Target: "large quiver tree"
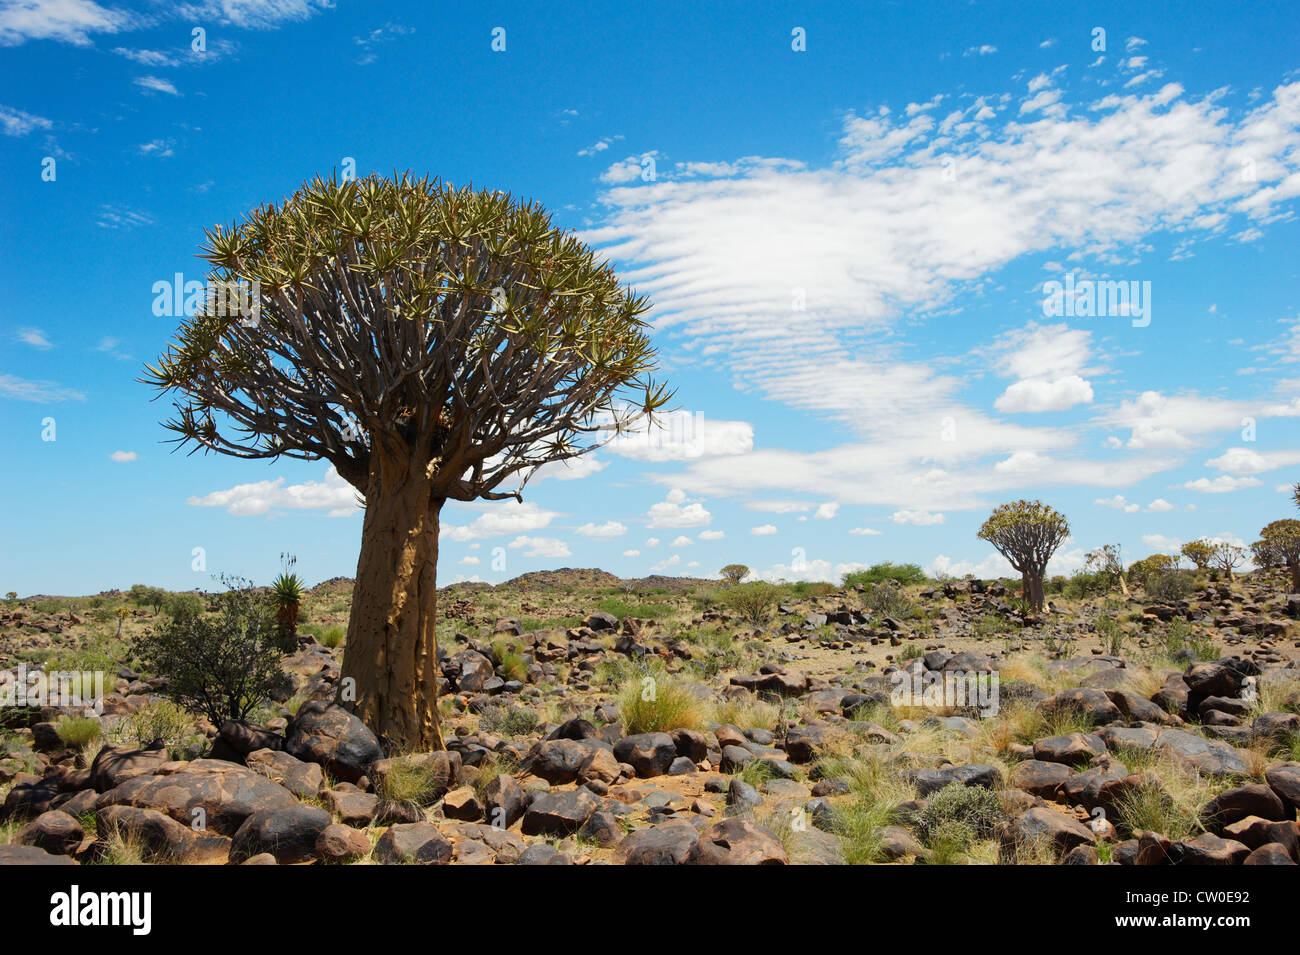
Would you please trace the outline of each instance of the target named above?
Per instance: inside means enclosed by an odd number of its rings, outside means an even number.
[[[1043,611],[1045,600],[1043,580],[1048,562],[1052,555],[1069,534],[1069,527],[1065,517],[1054,509],[1037,501],[1020,500],[999,506],[983,524],[977,536],[993,545],[1022,576],[1023,595],[1033,613]]]
[[[436,568],[440,508],[448,500],[517,498],[536,467],[588,453],[661,408],[670,397],[648,378],[656,357],[641,316],[647,308],[579,239],[554,227],[544,209],[509,197],[407,176],[343,181],[313,179],[280,206],[261,206],[231,227],[210,229],[202,255],[211,266],[210,287],[252,283],[255,314],[236,314],[211,302],[187,320],[145,380],[172,396],[177,416],[166,424],[181,444],[249,459],[325,459],[358,491],[366,507],[342,674],[341,698],[395,750],[441,748],[437,716]]]
[[[1283,519],[1272,522],[1261,529],[1260,539],[1252,545],[1253,556],[1256,564],[1262,568],[1273,568],[1284,569],[1289,573],[1291,592],[1300,592],[1300,521],[1293,519]]]

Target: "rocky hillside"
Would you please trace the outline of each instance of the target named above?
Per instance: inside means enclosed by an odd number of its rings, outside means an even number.
[[[138,669],[132,641],[160,618],[137,607],[121,617],[111,601],[18,603],[0,615],[4,667],[112,666],[102,715],[46,705],[9,709],[0,743],[0,863],[731,864],[1296,864],[1300,857],[1300,599],[1271,574],[1198,582],[1178,600],[1111,593],[1076,598],[1059,592],[1042,618],[1024,617],[1005,583],[969,580],[904,587],[811,588],[619,587],[604,572],[562,570],[444,599],[441,645],[443,753],[388,753],[364,725],[334,703],[344,649],[328,632],[347,624],[346,579],[315,587],[280,689],[246,721],[215,725],[166,701],[167,676]]]

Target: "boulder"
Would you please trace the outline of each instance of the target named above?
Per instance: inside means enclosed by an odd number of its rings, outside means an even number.
[[[684,822],[668,822],[661,825],[636,831],[626,836],[616,849],[616,857],[626,865],[680,865],[686,862],[699,837],[695,828]]]
[[[106,747],[100,750],[93,761],[90,770],[90,786],[99,792],[105,792],[130,779],[155,773],[160,767],[171,759],[162,741],[157,741],[150,746],[140,749],[125,747]]]
[[[686,856],[685,863],[692,865],[784,865],[789,862],[782,843],[772,832],[746,819],[728,818],[715,823],[701,832]]]
[[[55,855],[74,855],[85,837],[84,829],[78,820],[64,812],[56,810],[44,812],[18,832],[17,842],[23,845],[37,847]]]
[[[443,837],[437,828],[427,821],[394,825],[388,828],[375,845],[374,858],[382,864],[402,864],[445,865],[450,862],[453,854],[453,844]]]
[[[302,761],[319,764],[334,778],[356,783],[383,754],[378,738],[355,716],[339,706],[323,701],[310,701],[302,705],[293,721],[287,726],[284,750]]]
[[[639,778],[648,778],[664,775],[677,755],[677,749],[672,737],[666,733],[659,732],[633,735],[624,737],[614,747],[614,756],[619,762],[631,765]]]
[[[286,808],[297,804],[297,800],[288,790],[247,767],[226,761],[202,759],[187,764],[179,771],[165,775],[136,776],[103,793],[95,803],[98,810],[115,804],[158,810],[186,826],[199,822],[203,828],[225,835],[234,835],[247,818],[255,812]]]
[[[574,790],[544,793],[534,798],[525,811],[522,822],[522,832],[527,835],[543,835],[566,836],[574,834],[600,806],[599,800],[586,788]]]
[[[314,763],[304,762],[285,752],[268,748],[263,748],[246,753],[245,764],[252,770],[283,786],[300,799],[315,799],[320,795],[324,782],[321,767]]]
[[[97,829],[101,840],[113,837],[139,845],[144,862],[168,864],[202,864],[225,865],[229,859],[232,842],[227,836],[197,831],[156,810],[124,805],[111,805],[95,811]]]

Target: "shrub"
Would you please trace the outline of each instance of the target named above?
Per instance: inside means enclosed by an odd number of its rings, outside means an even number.
[[[106,733],[107,741],[112,746],[144,747],[160,739],[174,759],[189,759],[207,747],[207,740],[196,728],[194,717],[183,707],[167,700],[155,700],[147,703],[139,709],[127,715]]]
[[[923,842],[930,846],[939,835],[952,836],[970,835],[969,845],[978,839],[989,838],[1002,814],[1000,801],[995,793],[981,786],[970,786],[952,783],[930,796],[917,818],[917,832]]]
[[[872,585],[866,593],[864,602],[867,608],[875,614],[883,617],[906,618],[912,616],[914,611],[913,605],[897,586],[891,582]]]
[[[81,716],[63,716],[56,725],[55,729],[60,739],[66,746],[77,749],[84,747],[99,738],[101,731],[101,725],[99,720],[89,717]]]
[[[489,732],[511,737],[525,736],[535,731],[542,720],[534,710],[524,707],[495,705],[484,708],[479,715],[479,727]]]
[[[750,569],[742,564],[729,564],[720,569],[720,575],[732,584],[740,583],[749,573]]]
[[[198,594],[190,593],[176,593],[170,595],[162,607],[164,614],[174,618],[183,617],[196,617],[203,613],[205,609],[204,601]]]
[[[1162,601],[1171,602],[1185,599],[1190,592],[1192,584],[1188,574],[1180,570],[1172,569],[1156,570],[1148,572],[1145,579],[1144,588],[1149,596]]]
[[[867,586],[891,580],[901,585],[917,584],[924,583],[927,579],[925,573],[918,564],[895,564],[891,562],[883,562],[872,565],[869,569],[848,574],[844,578],[844,586],[849,587],[857,585]]]
[[[265,594],[253,589],[246,580],[222,580],[230,589],[214,598],[216,614],[166,619],[137,642],[137,649],[148,671],[168,678],[167,695],[176,702],[202,713],[217,726],[230,719],[242,720],[265,699],[282,676],[275,609]]]
[[[701,704],[689,690],[682,686],[660,666],[652,666],[632,675],[624,685],[618,696],[620,714],[626,734],[631,735],[650,732],[664,732],[682,728],[697,728],[702,722]]]
[[[777,588],[767,582],[751,582],[746,584],[740,584],[728,590],[723,599],[727,606],[747,621],[760,626],[768,620],[777,599]]]

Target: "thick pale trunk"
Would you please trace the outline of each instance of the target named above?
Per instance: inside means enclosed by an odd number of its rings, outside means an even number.
[[[1291,580],[1291,589],[1293,593],[1300,593],[1300,561],[1290,561],[1287,565]]]
[[[373,467],[368,486],[362,538],[342,670],[341,701],[369,726],[392,752],[427,751],[444,748],[437,718],[438,671],[436,633],[436,571],[440,502],[431,502],[430,484],[417,466],[381,462]],[[354,706],[348,698],[349,687],[354,691]]]
[[[1022,574],[1022,583],[1023,597],[1032,612],[1036,614],[1041,613],[1045,604],[1045,597],[1042,576],[1042,572],[1035,572],[1031,570],[1024,570]]]

